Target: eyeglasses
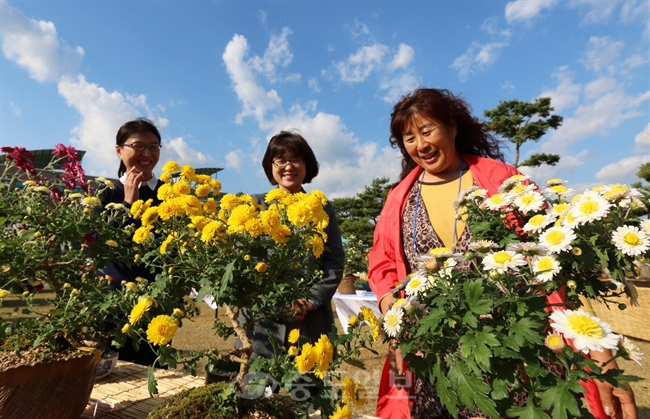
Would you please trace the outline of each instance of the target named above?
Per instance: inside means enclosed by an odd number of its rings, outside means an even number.
[[[303,164],[303,160],[301,159],[293,159],[289,160],[278,159],[274,160],[273,159],[273,164],[275,167],[280,169],[285,168],[287,164],[290,164],[292,167],[297,168],[301,167]]]
[[[146,145],[142,143],[136,142],[137,143],[129,144],[122,144],[121,147],[125,146],[129,147],[138,152],[142,152],[146,149],[147,149],[152,153],[154,153],[159,152],[162,147],[160,143],[156,144]]]

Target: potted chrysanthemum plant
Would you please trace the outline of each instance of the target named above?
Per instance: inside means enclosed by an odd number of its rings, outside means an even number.
[[[142,223],[132,236],[140,259],[159,272],[152,286],[156,293],[149,296],[153,304],[170,289],[197,290],[196,301],[211,294],[227,315],[228,323],[218,321],[214,329],[223,339],[235,334],[241,344],[226,353],[211,351],[195,351],[188,357],[170,345],[176,320],[171,312],[165,315],[165,327],[156,326],[148,313],[137,327],[125,327],[124,334],[157,344],[158,363],[175,366],[179,362],[192,370],[199,359],[236,361],[241,364],[237,379],[237,390],[241,391],[250,366],[253,349],[249,336],[255,325],[266,319],[290,322],[295,314],[291,306],[299,299],[311,297],[310,289],[314,281],[321,275],[316,260],[324,250],[325,229],[329,220],[324,208],[327,198],[320,192],[289,194],[275,188],[266,195],[267,210],[258,204],[252,196],[227,194],[220,196],[220,183],[208,176],[196,174],[193,168],[169,162],[163,166],[161,178],[164,182],[158,191],[159,205],[138,201],[131,207],[131,215]],[[169,332],[164,339],[155,340],[157,328]],[[155,392],[155,380],[152,375],[150,391]]]
[[[383,327],[388,337],[397,340],[410,366],[417,376],[434,386],[441,401],[451,412],[467,409],[493,417],[583,417],[589,414],[578,398],[585,390],[581,384],[591,379],[606,381],[619,386],[636,379],[616,370],[604,371],[597,363],[584,356],[592,351],[612,350],[616,356],[640,361],[643,355],[625,338],[612,332],[610,326],[582,309],[582,298],[610,302],[615,296],[626,295],[634,305],[637,297],[626,277],[633,269],[636,256],[648,257],[650,245],[650,222],[638,219],[630,211],[642,204],[639,191],[624,185],[604,185],[576,195],[558,179],[550,180],[542,190],[522,175],[505,180],[498,193],[486,198],[486,191],[473,187],[464,191],[456,204],[473,234],[473,241],[464,255],[441,247],[421,256],[420,269],[402,282],[395,292],[400,297],[384,316]],[[616,303],[616,309],[624,309],[626,304]],[[524,394],[525,404],[517,404]]]
[[[45,169],[35,169],[33,155],[22,147],[3,147],[4,161],[0,175],[0,378],[2,392],[17,391],[23,393],[1,398],[0,411],[6,417],[72,417],[82,412],[90,395],[99,358],[96,344],[108,342],[131,298],[126,291],[108,292],[108,282],[97,271],[114,261],[128,265],[133,259],[131,240],[132,231],[122,225],[126,215],[118,205],[103,207],[99,198],[103,190],[112,187],[111,181],[101,178],[86,182],[76,149],[58,144],[53,152],[52,161]],[[74,391],[70,391],[69,385],[76,385]]]

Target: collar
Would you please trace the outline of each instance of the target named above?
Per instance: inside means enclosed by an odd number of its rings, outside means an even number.
[[[152,176],[148,181],[144,182],[140,182],[139,187],[143,187],[145,185],[149,187],[152,191],[154,191],[157,185],[158,181],[158,179],[155,174],[152,173]],[[122,175],[119,180],[123,185],[126,179],[126,175]]]

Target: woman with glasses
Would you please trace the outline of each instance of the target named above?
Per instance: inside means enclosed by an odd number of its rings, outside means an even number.
[[[161,202],[157,196],[158,188],[163,184],[155,175],[153,171],[160,157],[161,141],[160,133],[153,123],[146,119],[140,118],[124,123],[119,129],[116,136],[116,152],[121,160],[118,171],[119,181],[114,182],[115,188],[106,190],[102,198],[102,202],[104,206],[111,202],[123,204],[128,210],[135,201],[141,199],[145,201],[152,199],[155,206]],[[101,271],[112,278],[111,289],[121,288],[121,281],[134,282],[139,276],[154,282],[156,273],[152,273],[148,267],[141,265],[135,265],[128,267],[113,263]],[[139,351],[135,351],[129,339],[119,350],[120,354],[119,359],[137,363],[143,365],[150,365],[156,360],[156,354],[150,349],[149,345],[141,345]],[[138,224],[139,220],[129,221]]]
[[[327,203],[325,210],[329,217],[329,224],[326,229],[327,239],[324,252],[318,260],[323,276],[311,289],[313,300],[301,299],[293,306],[296,316],[292,324],[280,324],[269,321],[256,325],[251,338],[254,350],[254,356],[272,357],[273,351],[267,332],[272,333],[281,346],[286,342],[287,334],[294,329],[299,329],[302,335],[309,337],[312,343],[317,341],[321,335],[330,333],[334,324],[332,305],[332,298],[342,278],[344,259],[344,255],[340,233],[334,210],[331,204]],[[311,148],[302,136],[294,132],[281,131],[270,140],[262,162],[264,170],[271,184],[289,193],[296,193],[304,191],[303,184],[309,183],[318,175],[319,165]],[[257,202],[266,208],[265,194],[252,195]]]

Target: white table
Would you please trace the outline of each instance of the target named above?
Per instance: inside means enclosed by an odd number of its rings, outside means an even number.
[[[379,310],[376,295],[372,292],[369,291],[361,295],[357,294],[347,294],[335,293],[333,297],[333,301],[335,305],[337,314],[344,331],[346,331],[349,325],[348,320],[352,315],[357,316],[363,305],[371,309],[378,318],[381,314]]]

